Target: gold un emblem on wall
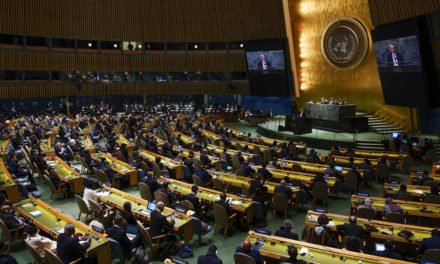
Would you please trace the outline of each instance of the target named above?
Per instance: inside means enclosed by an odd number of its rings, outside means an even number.
[[[349,17],[342,17],[328,25],[324,32],[321,43],[322,53],[329,64],[338,69],[351,69],[356,67],[362,63],[367,54],[369,46],[368,35],[363,25],[356,19]]]

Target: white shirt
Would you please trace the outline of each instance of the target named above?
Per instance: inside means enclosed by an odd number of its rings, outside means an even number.
[[[91,200],[99,204],[98,200],[98,196],[96,191],[88,188],[84,188],[83,199],[89,208],[90,208],[89,200]]]
[[[399,66],[399,64],[397,58],[396,53],[392,53],[392,57],[394,66]]]
[[[262,61],[262,67],[264,71],[265,69],[266,71],[267,67],[266,61]]]
[[[54,241],[46,237],[40,236],[37,232],[37,235],[33,236],[27,236],[26,240],[32,248],[36,249],[36,250],[40,255],[40,256],[44,257],[45,252],[44,249],[46,248],[50,250],[52,250],[56,249],[56,241]]]

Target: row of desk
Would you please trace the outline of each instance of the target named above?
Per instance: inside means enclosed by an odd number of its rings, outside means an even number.
[[[98,152],[98,153],[91,154],[92,159],[98,162],[100,162],[102,158],[103,159],[108,163],[113,171],[122,175],[128,178],[129,180],[129,184],[133,186],[133,185],[137,185],[137,172],[136,168],[111,156],[107,154],[102,152]]]

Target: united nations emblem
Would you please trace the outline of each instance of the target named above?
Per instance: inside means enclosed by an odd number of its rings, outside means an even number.
[[[321,44],[324,57],[331,65],[339,69],[349,69],[354,68],[363,62],[367,54],[369,45],[367,32],[361,23],[355,19],[348,17],[343,17],[329,24],[325,30],[323,35]]]

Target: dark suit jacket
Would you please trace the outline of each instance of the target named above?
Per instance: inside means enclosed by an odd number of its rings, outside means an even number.
[[[224,201],[223,200],[219,200],[214,203],[218,205],[219,205],[225,208],[228,214],[228,216],[232,215],[233,214],[233,210],[232,210],[231,206]]]
[[[258,63],[257,67],[259,70],[263,70],[263,65],[261,59]],[[266,60],[266,63],[267,69],[270,69],[272,66],[270,61]]]
[[[286,194],[287,198],[290,199],[292,195],[292,189],[291,191],[290,187],[276,186],[274,192],[277,193],[282,193]]]
[[[195,209],[198,210],[200,209],[200,203],[198,198],[192,193],[189,194],[185,196],[185,200],[189,201],[190,202],[194,205]]]
[[[121,216],[128,224],[135,225],[137,224],[137,219],[129,212],[125,211],[121,211],[120,214]]]
[[[253,247],[251,248],[250,252],[246,252],[242,246],[240,246],[236,248],[236,253],[242,253],[250,256],[255,260],[256,264],[263,264],[263,260],[260,254],[258,249]]]
[[[286,238],[295,240],[299,240],[298,238],[298,234],[294,233],[289,230],[288,230],[283,227],[280,228],[280,229],[275,232],[275,236],[283,237]]]
[[[156,210],[151,213],[150,228],[150,236],[153,237],[161,235],[166,233],[167,232],[165,229],[166,227],[170,229],[174,226],[174,219],[172,222],[168,222],[166,217],[162,215],[159,211]]]
[[[83,253],[89,246],[89,242],[81,244],[79,243],[79,239],[67,235],[63,233],[62,233],[58,236],[57,243],[57,256],[61,259],[64,264],[67,264],[75,260],[83,257]]]
[[[367,231],[362,227],[356,224],[348,223],[341,225],[337,225],[337,229],[338,231],[342,231],[344,233],[344,237],[347,236],[352,236],[361,237],[370,233]]]
[[[4,213],[0,215],[1,220],[5,223],[8,229],[15,229],[20,227],[23,226],[23,223],[20,223],[17,219],[15,215],[7,213]]]
[[[421,255],[427,250],[432,249],[440,249],[440,237],[433,237],[431,238],[424,238],[422,241],[420,246],[418,250],[418,254]]]
[[[115,240],[120,244],[124,257],[129,258],[131,255],[132,244],[128,237],[125,229],[121,227],[117,226],[112,226],[106,230],[107,235],[112,239]]]
[[[306,262],[302,260],[295,259],[291,259],[286,257],[281,257],[278,263],[283,263],[298,264],[306,264]]]
[[[198,259],[198,264],[221,264],[223,263],[221,259],[219,259],[216,255],[207,253],[209,254],[199,256]]]
[[[403,60],[403,56],[400,53],[396,52],[396,56],[399,66],[404,64]],[[393,57],[392,59],[392,55],[393,54],[389,53],[387,55],[387,63],[391,66],[395,65],[394,64]]]

